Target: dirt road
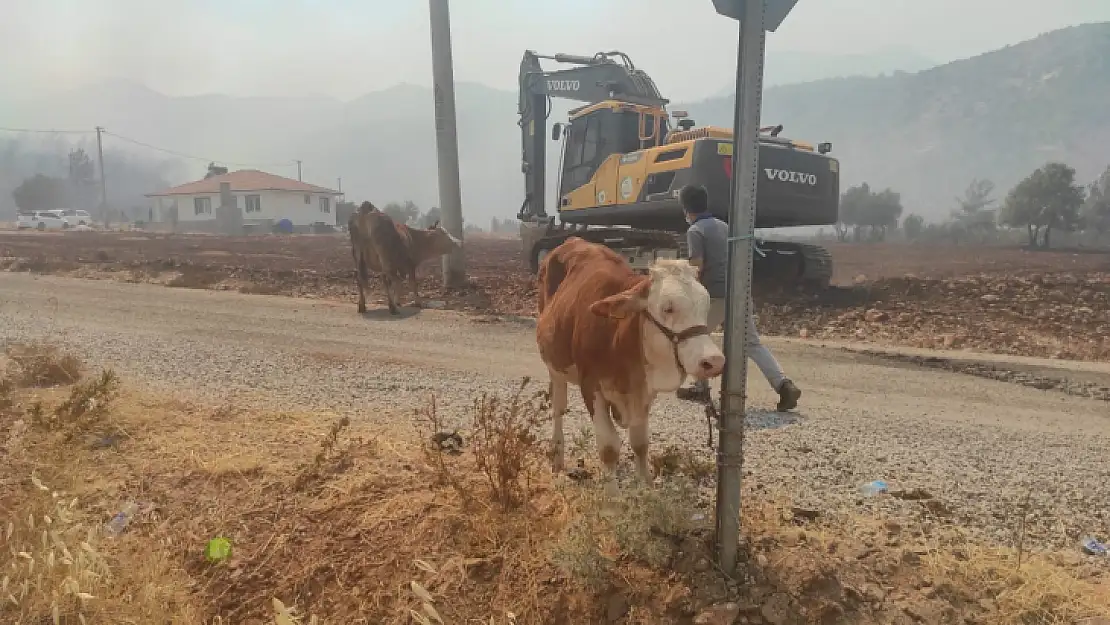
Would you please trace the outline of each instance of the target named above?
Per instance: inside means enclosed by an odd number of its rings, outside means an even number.
[[[833,513],[846,507],[873,506],[892,515],[920,516],[926,509],[940,522],[957,521],[1005,542],[1013,535],[1014,508],[1030,495],[1027,542],[1068,546],[1085,533],[1110,529],[1110,459],[1104,454],[1110,439],[1110,413],[1105,402],[949,372],[890,363],[868,356],[791,341],[767,340],[805,393],[798,414],[767,413],[775,398],[753,368],[746,471],[749,487],[791,493],[797,505]],[[525,374],[543,381],[530,324],[425,310],[397,320],[374,312],[362,318],[346,303],[16,274],[0,274],[0,339],[6,342],[43,338],[66,344],[91,362],[112,366],[132,380],[204,396],[213,401],[259,401],[273,406],[327,409],[385,423],[403,423],[433,392],[448,415],[461,417],[477,391],[512,389]],[[675,444],[705,450],[706,422],[698,407],[662,396],[653,411],[653,449]],[[857,485],[883,478],[895,489],[924,489],[933,505],[886,496],[858,502]],[[589,423],[578,399],[568,420],[568,437]],[[1044,361],[1067,376],[1067,363]]]

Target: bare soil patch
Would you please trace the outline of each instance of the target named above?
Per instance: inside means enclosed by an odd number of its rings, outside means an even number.
[[[820,293],[775,292],[755,294],[761,331],[767,335],[804,336],[945,349],[964,347],[996,353],[1104,361],[1110,359],[1110,253],[891,244],[830,244],[835,266],[834,287]],[[353,309],[357,289],[346,235],[273,235],[242,237],[86,232],[44,236],[0,232],[0,269],[149,282],[188,288],[235,290],[246,294],[281,295],[349,301]],[[534,316],[535,291],[516,239],[476,235],[467,238],[466,253],[470,283],[462,289],[444,290],[436,263],[426,264],[420,271],[421,291],[435,306],[483,314]],[[381,303],[379,283],[373,279],[371,299]]]

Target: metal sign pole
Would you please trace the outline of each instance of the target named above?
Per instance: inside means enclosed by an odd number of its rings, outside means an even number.
[[[456,119],[449,11],[448,0],[429,0],[436,135],[438,155],[438,175],[440,206],[444,228],[461,241],[463,237],[463,226]],[[443,257],[443,277],[445,286],[461,286],[466,282],[464,256],[461,248]]]
[[[722,413],[719,420],[718,481],[716,516],[716,533],[719,565],[726,574],[733,575],[736,570],[739,542],[747,365],[746,350],[752,266],[758,165],[758,142],[765,43],[764,2],[748,0],[743,8],[739,33],[733,145],[733,182],[729,219],[729,272],[724,343],[727,363],[721,393]]]

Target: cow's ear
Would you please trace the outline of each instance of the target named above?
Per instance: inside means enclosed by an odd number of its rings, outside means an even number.
[[[619,319],[627,317],[644,309],[648,293],[652,282],[650,278],[645,278],[634,286],[620,293],[605,298],[594,303],[589,307],[592,313],[599,316]]]

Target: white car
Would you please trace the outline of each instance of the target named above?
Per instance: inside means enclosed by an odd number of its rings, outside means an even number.
[[[93,221],[90,215],[87,211],[78,209],[60,209],[70,226],[91,226]]]
[[[35,211],[20,212],[17,216],[17,229],[27,229],[32,228],[40,230],[48,230],[69,229],[71,225],[69,221],[64,215],[62,210],[41,210]]]

